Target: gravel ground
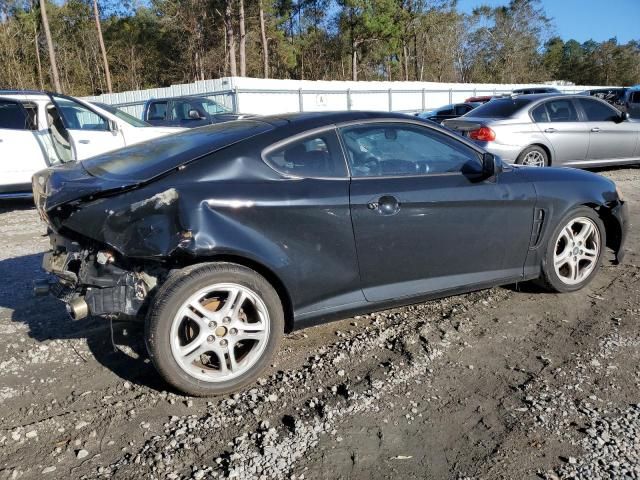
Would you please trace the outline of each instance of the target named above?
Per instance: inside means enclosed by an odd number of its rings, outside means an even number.
[[[253,388],[227,398],[191,399],[173,392],[159,379],[146,357],[140,327],[99,320],[68,321],[62,304],[49,298],[31,298],[30,281],[40,276],[41,254],[49,247],[42,224],[27,203],[0,204],[0,394],[0,479],[31,478],[195,478],[333,479],[518,478],[640,478],[640,330],[639,248],[640,168],[599,171],[616,180],[630,204],[632,220],[625,265],[613,266],[607,261],[590,287],[570,295],[547,294],[528,284],[498,288],[344,320],[287,335],[270,369]]]

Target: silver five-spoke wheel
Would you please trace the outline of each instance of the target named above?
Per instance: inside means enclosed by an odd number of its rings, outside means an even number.
[[[578,284],[590,275],[596,266],[600,255],[601,241],[599,230],[594,221],[586,217],[578,217],[572,219],[561,231],[557,238],[554,253],[554,266],[555,272],[561,281],[568,285]]]
[[[540,152],[536,150],[532,150],[527,153],[523,156],[521,164],[523,165],[539,167],[543,167],[546,165],[546,161],[544,157]]]
[[[178,365],[189,375],[205,382],[221,382],[241,376],[256,364],[266,349],[270,331],[270,321],[268,309],[260,297],[247,287],[233,283],[218,283],[199,290],[189,297],[180,307],[172,322],[170,332],[171,352]]]

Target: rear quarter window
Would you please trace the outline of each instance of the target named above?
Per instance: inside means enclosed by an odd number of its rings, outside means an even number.
[[[117,180],[146,181],[198,158],[222,149],[235,143],[255,136],[273,129],[273,125],[255,120],[239,120],[194,129],[140,143],[111,152],[87,159],[82,162],[84,167],[91,175]]]

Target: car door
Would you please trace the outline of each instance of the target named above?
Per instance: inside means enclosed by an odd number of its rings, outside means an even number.
[[[31,191],[31,177],[37,171],[46,167],[45,156],[36,136],[37,126],[37,106],[27,111],[20,102],[13,100],[0,98],[0,193],[12,192],[24,190]]]
[[[627,111],[632,118],[640,118],[640,90],[629,91],[628,96],[627,107]]]
[[[609,163],[633,158],[640,135],[640,126],[636,123],[621,120],[620,112],[603,101],[587,98],[581,98],[577,100],[584,120],[588,125],[590,131],[587,161],[594,164],[599,163]]]
[[[68,132],[70,141],[73,145],[76,160],[81,160],[113,150],[120,148],[125,146],[124,137],[117,127],[116,123],[109,120],[92,109],[66,96],[51,94],[52,102],[58,112],[64,127]]]
[[[551,145],[554,151],[552,156],[554,165],[565,165],[580,164],[586,161],[590,134],[588,125],[579,119],[576,107],[572,99],[561,98],[547,101],[535,107],[531,113],[533,119],[537,126]]]
[[[456,138],[418,123],[404,122],[367,122],[340,128],[351,172],[350,203],[363,292],[367,300],[374,302],[465,287],[509,281],[521,278],[532,229],[535,194],[533,187],[509,168],[494,178],[481,179],[481,156],[476,150]]]

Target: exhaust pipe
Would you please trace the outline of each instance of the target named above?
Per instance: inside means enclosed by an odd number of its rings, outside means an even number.
[[[51,285],[49,280],[44,279],[42,280],[37,280],[33,282],[33,292],[34,296],[45,296],[49,294]]]
[[[88,316],[89,312],[89,308],[88,305],[83,297],[77,297],[70,301],[66,305],[66,309],[72,320],[80,320]]]

